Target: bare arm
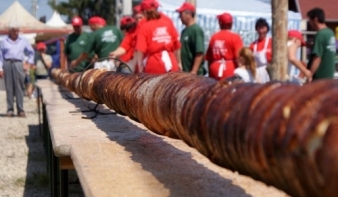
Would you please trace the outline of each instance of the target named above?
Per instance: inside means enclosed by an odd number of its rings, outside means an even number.
[[[72,62],[70,66],[71,68],[74,67],[84,60],[86,60],[88,58],[88,54],[86,53],[82,53],[79,58],[78,58]]]
[[[197,74],[199,69],[204,57],[203,53],[197,53],[194,59],[193,67],[192,68],[191,73],[196,74]]]
[[[310,72],[302,63],[296,56],[298,47],[296,44],[292,44],[292,45],[288,47],[288,58],[291,63],[295,66],[303,73],[308,77],[309,77],[308,74],[312,74],[308,72]]]
[[[311,67],[311,71],[313,75],[317,70],[321,62],[321,58],[317,56],[316,55],[313,59],[313,60]]]
[[[52,61],[49,59],[45,57],[47,57],[46,54],[41,54],[41,57],[45,63],[47,68],[50,69],[52,65]]]
[[[138,51],[136,51],[135,54],[137,64],[138,68],[138,72],[143,72],[143,66],[144,68],[143,63],[143,58],[144,54],[142,52]]]

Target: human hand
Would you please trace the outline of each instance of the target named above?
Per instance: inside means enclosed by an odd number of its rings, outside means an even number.
[[[77,65],[77,61],[76,60],[72,60],[74,61],[71,61],[70,66],[70,68],[72,68],[76,66]]]
[[[112,58],[116,58],[116,55],[114,51],[110,53],[109,52],[109,57]]]
[[[309,70],[307,70],[304,74],[306,77],[307,78],[307,82],[311,82],[312,80],[312,72]]]
[[[0,71],[0,78],[3,78],[4,74],[4,72],[2,71]]]
[[[197,75],[197,71],[193,71],[193,70],[189,72],[192,74],[193,74]]]

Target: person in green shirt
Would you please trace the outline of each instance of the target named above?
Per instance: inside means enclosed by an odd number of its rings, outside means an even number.
[[[98,59],[102,58],[109,57],[110,52],[111,52],[118,48],[123,38],[122,32],[114,26],[106,26],[105,20],[100,17],[93,17],[89,19],[89,25],[93,32],[90,34],[88,42],[85,48],[83,53],[77,59],[72,61],[71,66],[77,65],[82,61],[87,58],[92,51],[96,54]],[[94,67],[96,68],[105,67],[111,69],[113,66],[110,61],[105,60],[96,63]]]
[[[77,59],[84,51],[85,46],[88,42],[89,37],[89,33],[85,32],[82,31],[82,27],[83,23],[81,18],[79,17],[74,17],[72,20],[72,24],[74,31],[73,33],[69,35],[66,41],[65,46],[64,52],[66,57],[67,57],[67,62],[69,63],[72,61]],[[81,72],[85,70],[85,68],[89,62],[85,60],[80,62],[74,67],[70,68],[71,73],[72,72]]]
[[[335,64],[336,42],[334,32],[326,26],[325,21],[325,15],[324,11],[320,8],[314,8],[308,12],[307,15],[309,19],[309,23],[312,28],[317,31],[314,41],[314,46],[313,44],[311,55],[308,66],[311,71],[313,75],[313,80],[326,79],[333,79],[335,70]]]
[[[201,27],[195,23],[195,6],[189,3],[183,3],[183,5],[175,11],[179,12],[182,23],[187,27],[182,31],[180,39],[181,45],[181,50],[180,54],[182,69],[183,71],[193,73],[191,74],[205,75],[206,73],[204,66],[204,33]]]

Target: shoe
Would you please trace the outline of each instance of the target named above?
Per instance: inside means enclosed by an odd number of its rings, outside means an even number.
[[[7,115],[5,116],[10,117],[14,117],[14,112],[12,111],[7,111]]]
[[[26,112],[22,111],[18,113],[18,116],[21,117],[26,117],[25,113]]]

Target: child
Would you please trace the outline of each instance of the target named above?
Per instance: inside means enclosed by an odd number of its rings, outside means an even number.
[[[238,64],[239,64],[238,68],[236,68],[234,72],[235,74],[236,75],[242,78],[244,82],[255,82],[253,83],[260,82],[260,81],[258,78],[256,64],[254,56],[250,48],[246,47],[244,47],[239,51]]]

